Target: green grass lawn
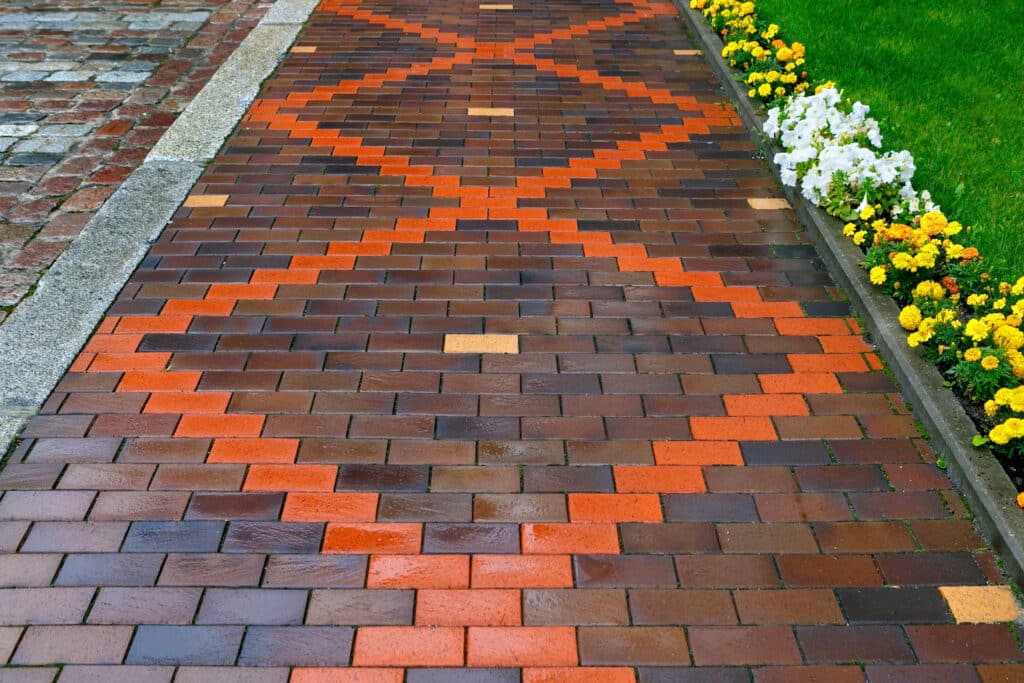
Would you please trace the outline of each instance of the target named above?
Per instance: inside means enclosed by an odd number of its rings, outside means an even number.
[[[931,0],[757,0],[758,16],[780,25],[785,39],[806,44],[812,78],[835,80],[848,98],[868,104],[881,124],[886,149],[907,149],[914,155],[918,169],[913,183],[920,189],[929,189],[948,217],[974,227],[972,242],[980,249],[993,273],[1009,279],[1024,275],[1024,36],[1024,3],[1020,0],[993,0],[977,3],[943,2]]]

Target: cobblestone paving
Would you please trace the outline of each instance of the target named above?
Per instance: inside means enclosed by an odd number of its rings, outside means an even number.
[[[1024,679],[1013,595],[957,497],[790,212],[765,202],[778,191],[705,63],[695,54],[671,5],[648,0],[520,3],[325,0],[287,59],[164,233],[20,443],[0,478],[0,652],[5,680],[388,682],[1011,681]]]
[[[255,0],[165,0],[153,2],[61,0],[57,1],[9,0],[0,5],[0,321],[19,302],[108,197],[143,159],[146,153],[264,13],[270,2]]]

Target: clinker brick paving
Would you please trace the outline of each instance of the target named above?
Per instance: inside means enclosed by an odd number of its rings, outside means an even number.
[[[896,391],[784,202],[768,170],[670,4],[645,0],[513,3],[324,0],[293,49],[142,264],[45,407],[29,424],[0,478],[0,652],[2,681],[492,682],[1024,681],[1013,595]]]

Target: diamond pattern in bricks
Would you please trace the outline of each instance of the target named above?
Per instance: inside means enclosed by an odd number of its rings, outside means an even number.
[[[791,213],[770,200],[779,193],[763,161],[667,3],[642,0],[528,3],[495,12],[472,2],[324,0],[263,92],[150,252],[40,414],[30,422],[0,479],[0,656],[23,672],[64,664],[62,675],[147,675],[159,680],[207,680],[236,664],[239,680],[372,681],[965,680],[1014,680],[1024,676],[1009,595],[1002,577],[968,515]]]

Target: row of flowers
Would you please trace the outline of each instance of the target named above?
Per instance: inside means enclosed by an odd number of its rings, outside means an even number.
[[[976,436],[974,446],[990,443],[998,455],[1009,457],[1024,455],[1024,331],[1024,276],[1015,282],[997,282],[986,272],[982,255],[966,242],[971,230],[946,218],[927,193],[913,187],[914,159],[908,151],[884,151],[877,121],[869,117],[869,106],[846,101],[831,81],[812,88],[805,66],[805,47],[782,40],[779,28],[758,18],[754,3],[735,0],[691,0],[691,7],[700,11],[725,42],[722,54],[741,74],[750,96],[770,106],[764,132],[785,150],[775,155],[783,183],[796,187],[809,202],[845,222],[843,233],[864,250],[870,281],[891,295],[901,307],[899,322],[909,333],[906,341],[938,366],[952,388],[983,409],[990,422],[987,437]],[[1024,507],[1024,493],[1017,500]]]

